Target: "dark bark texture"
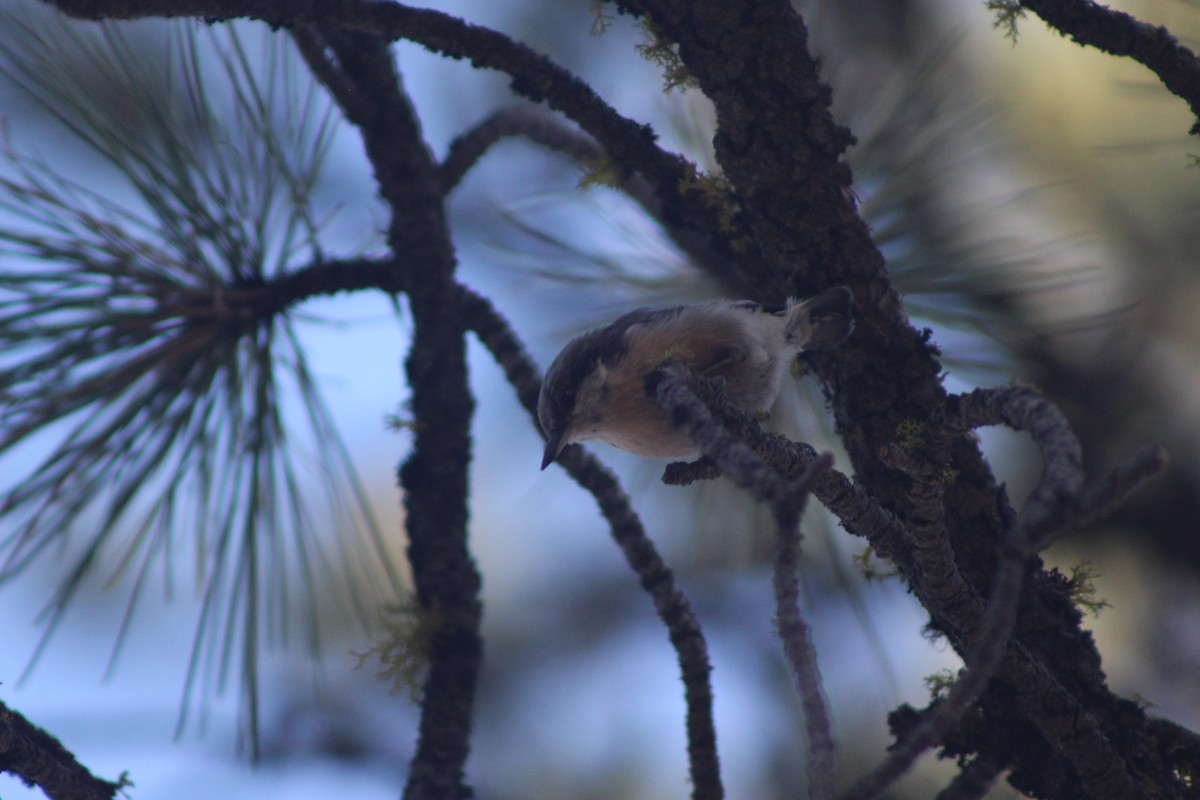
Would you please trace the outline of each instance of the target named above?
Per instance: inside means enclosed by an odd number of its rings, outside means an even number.
[[[390,258],[371,264],[320,264],[295,272],[259,310],[275,314],[305,295],[371,286],[406,298],[415,336],[405,365],[415,429],[414,453],[400,470],[412,570],[419,602],[438,618],[423,696],[420,736],[405,797],[462,799],[473,794],[463,773],[482,653],[480,579],[467,542],[472,409],[464,336],[474,331],[501,363],[527,409],[536,404],[537,374],[502,316],[456,281],[454,248],[445,219],[445,196],[489,145],[503,135],[523,135],[565,152],[600,152],[618,168],[619,180],[729,292],[768,302],[847,284],[854,292],[856,330],[837,351],[806,356],[826,390],[856,477],[812,470],[803,486],[897,567],[930,616],[930,626],[962,655],[979,687],[957,698],[967,713],[901,707],[889,719],[897,739],[927,734],[964,768],[942,797],[971,797],[1007,770],[1012,785],[1034,797],[1079,800],[1195,797],[1200,748],[1193,734],[1150,718],[1143,707],[1109,690],[1099,654],[1063,575],[1045,569],[1036,552],[1061,531],[1093,518],[1162,464],[1161,451],[1146,451],[1112,475],[1090,484],[1081,472],[1078,445],[1061,415],[1032,393],[1015,391],[948,397],[930,333],[913,329],[868,227],[858,213],[846,153],[855,138],[831,113],[832,95],[810,50],[805,22],[786,0],[618,0],[619,11],[647,18],[660,46],[670,48],[717,110],[715,148],[724,176],[719,182],[658,145],[653,129],[620,115],[582,81],[525,45],[438,11],[361,0],[47,0],[67,14],[92,20],[142,17],[253,18],[290,31],[311,67],[358,130],[389,217]],[[595,494],[617,541],[668,628],[684,678],[694,797],[722,797],[706,646],[690,607],[610,475],[576,449],[565,451],[562,463],[576,480]],[[434,162],[388,46],[400,38],[509,76],[514,93],[548,107],[577,125],[591,144],[505,116],[461,139],[444,166]],[[1076,41],[1140,61],[1200,116],[1200,62],[1165,30],[1083,0],[1021,0],[1024,7]],[[972,429],[994,423],[1029,431],[1042,448],[1047,474],[1024,510],[1013,509],[979,450]],[[811,450],[771,440],[735,414],[715,414],[720,424],[751,445],[753,470],[785,494],[817,457]],[[711,463],[671,469],[671,481],[681,483],[717,473]],[[886,790],[883,784],[851,790],[855,798]]]

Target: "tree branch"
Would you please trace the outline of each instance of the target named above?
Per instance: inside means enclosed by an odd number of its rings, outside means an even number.
[[[838,519],[847,532],[866,539],[880,556],[888,559],[906,574],[914,574],[914,531],[893,514],[879,505],[859,483],[852,481],[838,470],[830,468],[818,474],[810,491]],[[820,456],[810,445],[766,432],[752,416],[732,405],[722,391],[705,381],[697,381],[690,387],[710,411],[718,417],[722,426],[774,469],[789,480],[795,480],[805,473]],[[719,478],[722,470],[708,457],[689,463],[678,462],[667,465],[661,480],[669,485],[687,485],[696,480]]]
[[[944,698],[935,703],[928,714],[893,747],[882,764],[855,784],[843,800],[866,800],[877,797],[914,764],[921,753],[940,742],[982,692],[1008,653],[1024,577],[1033,556],[1050,535],[1080,513],[1084,479],[1079,442],[1066,419],[1055,407],[1028,389],[981,390],[947,399],[951,417],[944,422],[955,430],[1000,423],[1032,433],[1046,464],[1041,479],[1018,516],[1010,518],[1006,534],[999,547],[1000,563],[987,608],[979,628],[959,622],[958,626],[970,643],[971,651],[964,658],[968,669]],[[918,556],[918,565],[926,568],[919,594],[932,614],[952,601],[958,607],[949,617],[954,622],[964,610],[969,618],[979,599],[959,575],[941,525],[942,458],[923,441],[895,451],[891,460],[914,479],[914,507],[920,521],[914,524],[918,543],[925,541],[933,548],[928,556]],[[1121,468],[1119,478],[1105,478],[1104,485],[1130,482],[1133,476],[1143,477],[1145,458],[1140,456],[1132,468]]]
[[[415,113],[402,88],[387,43],[378,37],[311,25],[298,33],[302,52],[319,78],[326,81],[350,122],[358,127],[381,195],[392,212],[387,241],[395,258],[390,267],[399,272],[401,263],[420,266],[392,279],[408,293],[415,334],[405,367],[410,390],[415,432],[413,453],[399,470],[404,497],[409,560],[419,602],[425,610],[435,612],[439,623],[431,635],[417,747],[411,765],[404,797],[414,800],[471,797],[463,772],[469,750],[473,705],[482,658],[480,578],[467,544],[470,426],[474,405],[467,378],[464,331],[458,310],[454,255],[435,165]]]
[[[570,159],[585,168],[595,168],[608,158],[604,149],[588,134],[572,129],[550,114],[525,107],[510,107],[495,112],[453,141],[440,167],[443,190],[448,194],[491,147],[505,138],[520,137]],[[680,225],[670,214],[652,185],[639,173],[621,171],[617,173],[618,187],[657,222],[692,263],[699,266],[707,273],[725,281],[732,288],[737,282],[730,272],[728,259],[713,249],[711,236],[687,225]]]
[[[491,147],[506,138],[520,137],[581,164],[597,161],[603,157],[604,151],[590,136],[571,129],[549,114],[522,106],[511,106],[494,112],[451,142],[446,156],[439,168],[443,191],[450,192]],[[636,192],[629,186],[622,187],[644,207],[653,206],[653,191],[642,180]]]
[[[940,743],[984,690],[1007,654],[1021,589],[1024,562],[1014,557],[1003,561],[981,626],[974,637],[976,651],[966,661],[966,670],[953,685],[947,695],[932,706],[929,713],[914,729],[909,731],[892,747],[882,763],[861,779],[842,796],[841,800],[871,800],[880,796],[898,779],[915,765],[916,761],[924,752]]]
[[[24,716],[0,701],[0,771],[7,772],[19,778],[27,785],[40,787],[51,800],[110,800],[127,784],[124,780],[114,783],[95,777],[53,736],[29,722]]]
[[[1008,645],[1027,562],[1040,538],[1026,533],[1022,526],[1033,524],[1036,531],[1044,531],[1043,521],[1064,519],[1049,503],[1052,497],[1065,507],[1078,508],[1086,491],[1075,478],[1078,452],[1073,434],[1060,415],[1042,399],[1024,390],[973,393],[968,401],[952,397],[953,418],[979,424],[1004,422],[1035,431],[1046,457],[1052,462],[1032,498],[1029,513],[1019,518],[1005,517],[1010,541],[1025,543],[1005,546],[992,586],[993,594],[987,606],[964,584],[955,592],[937,593],[937,584],[921,571],[920,556],[896,561],[912,578],[913,589],[933,617],[946,619],[972,647],[965,660],[969,668],[946,699],[932,707],[917,730],[907,730],[892,755],[852,791],[851,798],[873,797],[909,768],[920,753],[939,742],[996,673],[1002,674],[1006,685],[1014,689],[1020,710],[1073,766],[1090,796],[1120,797],[1132,789],[1122,760],[1101,731],[1100,721],[1085,710],[1064,685],[1019,646]],[[718,390],[699,380],[688,385],[725,421],[732,420],[734,439],[748,439],[747,443],[773,463],[788,464],[804,458],[803,447],[763,433],[757,423],[728,406]],[[755,485],[763,468],[731,443],[714,439],[704,452],[724,469],[733,470],[735,482]],[[786,484],[770,476],[757,492],[764,498],[787,496]],[[1153,459],[1142,456],[1115,471],[1121,475],[1143,475]],[[691,412],[677,419],[693,433],[707,436],[705,425]],[[917,542],[924,535],[902,527],[893,537],[902,536]],[[945,476],[931,469],[925,481],[943,480]],[[931,506],[925,510],[936,527],[938,512]],[[821,498],[822,480],[814,482],[813,493]],[[1114,480],[1108,476],[1097,483],[1108,484]],[[938,502],[934,493],[925,505]],[[873,530],[864,531],[874,544]]]
[[[596,500],[614,538],[645,591],[650,594],[658,614],[666,626],[679,661],[685,690],[688,748],[694,800],[717,800],[724,795],[719,768],[710,676],[711,670],[706,642],[686,596],[678,586],[669,567],[662,560],[614,476],[577,444],[565,448],[556,462]],[[536,425],[540,382],[537,371],[515,333],[490,302],[466,288],[461,288],[461,306],[466,323],[493,355]]]
[[[1200,58],[1190,49],[1182,44],[1167,28],[1142,22],[1131,15],[1088,0],[1020,0],[1021,7],[1031,10],[1053,28],[1081,45],[1090,46],[1116,56],[1129,57],[1142,64],[1156,74],[1169,91],[1186,101],[1197,120],[1188,133],[1200,136]]]
[[[918,505],[910,494],[912,476],[883,457],[903,422],[941,420],[947,406],[936,349],[928,335],[912,330],[868,230],[856,214],[843,153],[852,137],[830,115],[830,93],[808,48],[804,23],[785,0],[623,0],[621,6],[650,14],[664,43],[673,46],[718,109],[717,154],[733,190],[722,194],[732,226],[722,229],[717,215],[699,197],[688,164],[656,147],[650,130],[618,115],[572,75],[503,36],[433,11],[354,0],[51,0],[57,6],[91,18],[150,15],[224,17],[248,15],[276,24],[315,22],[407,39],[512,75],[514,89],[561,110],[600,142],[616,163],[645,176],[664,200],[664,217],[709,233],[728,251],[752,298],[775,299],[845,282],[855,290],[858,330],[843,349],[809,359],[826,386],[860,486],[831,471],[815,484],[855,507],[844,515],[902,570],[916,596],[930,609],[936,627],[969,662],[984,610],[978,603],[946,608],[911,554]],[[1156,733],[1143,710],[1109,692],[1091,634],[1082,629],[1065,580],[1031,557],[1015,632],[990,688],[977,701],[988,725],[951,731],[960,751],[1013,765],[1010,782],[1032,794],[1068,799],[1135,796],[1143,786],[1161,787],[1163,796],[1184,796],[1179,762],[1150,743]],[[388,96],[374,97],[357,78],[348,84],[373,102],[347,104],[347,114],[360,119],[384,197],[395,211],[389,239],[394,255],[421,266],[422,286],[411,288],[419,340],[408,363],[421,423],[447,437],[447,448],[404,479],[426,478],[424,489],[437,494],[436,467],[444,467],[453,478],[443,497],[458,496],[460,469],[469,455],[465,432],[470,406],[441,410],[434,405],[465,390],[459,321],[450,319],[453,259],[433,195],[443,193],[411,129],[387,140],[386,124],[407,118]],[[1024,549],[1006,537],[1012,526],[1005,498],[966,428],[936,442],[954,479],[942,487],[943,518],[930,531],[945,532],[959,574],[980,595],[1001,596],[997,567]],[[1092,486],[1083,485],[1067,448],[1047,457],[1048,473],[1022,520],[1031,547],[1102,511],[1113,495],[1127,492],[1163,459],[1153,451]],[[1152,63],[1188,58],[1174,43],[1135,28],[1129,54]],[[1090,15],[1113,13],[1079,0],[1027,0],[1024,6],[1069,9]],[[359,56],[350,50],[319,60],[350,75],[352,68]],[[1194,98],[1187,70],[1170,79]],[[460,519],[451,515],[449,539],[456,548]],[[448,356],[423,344],[452,344]],[[432,533],[434,503],[422,523]],[[415,187],[415,199],[403,195],[404,186]]]
[[[496,31],[474,25],[437,10],[412,8],[390,1],[340,0],[297,2],[293,0],[43,0],[71,16],[90,20],[115,19],[197,17],[212,21],[249,16],[275,26],[296,27],[311,24],[380,36],[389,41],[407,39],[454,59],[468,58],[477,67],[497,70],[510,76],[512,91],[563,113],[599,142],[616,169],[624,173],[640,173],[653,188],[662,207],[662,216],[673,228],[687,229],[687,237],[700,237],[717,256],[703,262],[721,270],[717,275],[737,294],[746,294],[754,289],[741,270],[758,258],[757,244],[744,236],[736,250],[729,246],[728,224],[721,225],[721,211],[705,193],[696,191],[697,168],[688,161],[657,146],[654,131],[619,114],[582,81],[546,57]],[[345,87],[331,86],[335,93]]]
[[[1159,474],[1166,464],[1166,450],[1159,445],[1147,446],[1098,480],[1086,485],[1078,439],[1064,415],[1050,402],[1031,390],[1019,387],[1001,389],[981,389],[947,398],[946,424],[960,430],[1000,424],[1030,433],[1041,452],[1045,464],[1042,477],[1026,502],[1019,521],[1022,531],[1018,546],[1031,553],[1044,548],[1061,532],[1092,523],[1118,505],[1147,480]]]
[[[855,140],[849,130],[835,122],[831,113],[832,91],[819,76],[819,63],[809,51],[805,24],[790,3],[772,0],[733,4],[716,0],[625,0],[618,5],[650,17],[660,44],[676,47],[684,65],[716,108],[718,127],[714,142],[716,156],[736,194],[740,236],[743,227],[762,255],[748,264],[755,300],[775,300],[788,296],[810,296],[816,289],[846,283],[854,290],[858,311],[883,312],[894,322],[901,320],[899,299],[883,277],[883,259],[854,207],[850,169],[841,156]],[[873,327],[870,313],[860,319]]]
[[[325,85],[349,119],[367,119],[371,112],[353,84],[342,72],[338,65],[333,63],[327,50],[327,44],[313,26],[301,25],[292,29],[291,34],[298,49],[310,70],[320,83]]]
[[[783,645],[785,656],[792,670],[804,710],[808,747],[806,765],[809,781],[809,797],[813,800],[826,800],[833,797],[836,749],[832,734],[832,723],[824,694],[817,656],[810,628],[799,609],[799,581],[798,577],[801,533],[799,524],[803,506],[776,512],[777,538],[772,581],[776,604],[776,627]],[[796,483],[796,491],[806,498],[816,478],[833,464],[832,454],[824,453]]]
[[[681,667],[687,710],[687,735],[694,800],[717,800],[725,795],[720,776],[712,705],[711,670],[706,642],[686,596],[678,586],[670,569],[661,559],[612,473],[579,446],[572,445],[563,450],[557,461],[577,483],[595,497],[616,541],[630,566],[639,577],[642,588],[651,595],[657,612],[667,628]]]
[[[694,388],[704,383],[706,395],[720,391],[680,362],[663,363],[645,377],[646,392],[669,414],[672,420],[735,484],[751,493],[756,500],[770,505],[777,525],[777,545],[773,582],[777,609],[776,624],[804,709],[808,746],[809,795],[816,800],[832,798],[835,748],[832,736],[832,725],[825,700],[810,629],[799,612],[797,584],[799,520],[809,493],[818,478],[832,464],[832,456],[825,454],[815,459],[799,479],[790,480],[769,465],[744,442],[717,421]]]
[[[831,796],[833,743],[808,629],[794,607],[794,547],[791,543],[798,508],[818,475],[829,463],[816,460],[799,483],[780,476],[743,441],[719,424],[691,387],[704,382],[680,363],[668,362],[647,376],[647,391],[670,414],[671,418],[728,477],[774,509],[780,538],[775,581],[780,630],[803,697],[809,733],[812,796],[820,798]],[[1004,561],[992,600],[979,628],[970,631],[978,653],[969,660],[970,668],[933,713],[899,743],[880,766],[853,787],[844,800],[868,800],[877,796],[913,765],[920,754],[937,743],[984,688],[1005,654],[1019,596],[1023,560]],[[937,602],[922,598],[931,613],[950,602],[966,605],[969,615],[980,602],[956,570],[941,525],[941,488],[943,476],[938,472],[932,476],[921,473],[917,492],[925,498],[913,503],[927,518],[916,526],[916,541],[930,543],[932,558],[916,558],[925,594],[936,593]],[[951,572],[937,581],[929,574],[931,560]],[[716,387],[707,386],[707,393],[717,393]],[[904,461],[910,468],[915,459]],[[950,584],[939,593],[937,587]]]

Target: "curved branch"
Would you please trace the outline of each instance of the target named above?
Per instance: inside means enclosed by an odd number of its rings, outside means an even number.
[[[724,795],[720,777],[707,645],[689,602],[675,581],[673,574],[658,554],[614,476],[579,445],[567,446],[557,460],[574,480],[595,497],[603,515],[610,525],[613,536],[630,566],[638,575],[643,589],[650,594],[660,617],[667,627],[679,661],[685,688],[688,745],[694,800],[717,800]]]
[[[556,117],[519,105],[496,111],[452,141],[439,169],[441,184],[447,193],[457,186],[466,174],[493,145],[506,138],[520,137],[582,164],[596,161],[603,157],[603,151],[590,136],[564,126]],[[632,186],[623,186],[624,190],[645,207],[652,206],[653,191],[642,181],[634,192]]]
[[[607,158],[605,150],[589,135],[565,125],[560,119],[545,112],[524,107],[511,107],[499,110],[459,136],[452,142],[439,170],[443,190],[449,194],[491,146],[506,138],[520,137],[566,157],[585,167],[597,165]],[[639,172],[617,175],[619,188],[659,224],[681,251],[695,264],[713,276],[729,278],[728,260],[713,249],[710,237],[702,231],[677,224],[652,186]]]
[[[1089,0],[1020,0],[1021,6],[1032,11],[1053,28],[1082,45],[1089,45],[1112,55],[1132,58],[1148,68],[1157,75],[1167,89],[1187,102],[1197,120],[1188,133],[1200,136],[1200,59],[1192,50],[1185,46],[1165,27],[1148,24],[1128,14]]]
[[[228,288],[219,300],[227,309],[249,309],[253,316],[260,319],[286,311],[310,299],[363,290],[378,290],[390,295],[396,295],[405,291],[409,280],[400,259],[387,257],[359,257],[355,258],[323,260],[285,271],[258,284]]]
[[[771,507],[777,525],[777,544],[773,581],[777,610],[776,623],[786,656],[795,678],[804,711],[807,738],[810,796],[816,800],[832,797],[835,747],[832,735],[832,725],[825,699],[810,629],[799,612],[797,583],[799,522],[807,498],[818,477],[832,465],[832,456],[825,454],[815,459],[799,479],[788,479],[718,421],[695,390],[701,386],[707,395],[719,390],[680,362],[667,362],[646,375],[646,391],[670,416],[672,420],[734,483]]]
[[[1032,552],[1042,549],[1062,531],[1092,523],[1114,508],[1147,480],[1160,473],[1166,464],[1166,450],[1158,445],[1148,446],[1101,478],[1086,485],[1079,442],[1067,419],[1052,403],[1032,390],[1020,387],[981,389],[947,398],[945,423],[959,430],[1002,424],[1015,430],[1028,432],[1040,449],[1045,465],[1041,479],[1027,500],[1018,520],[1023,535],[1014,545]]]
[[[666,626],[679,661],[685,690],[688,747],[694,800],[719,800],[724,794],[720,775],[707,644],[687,598],[679,587],[669,567],[662,560],[614,476],[577,444],[567,447],[556,461],[596,500],[614,538],[646,592],[650,594],[658,614]],[[503,369],[520,402],[536,422],[540,381],[537,371],[516,334],[487,299],[460,286],[461,307],[465,321]]]
[[[967,394],[948,397],[946,402],[947,416],[946,423],[959,430],[1001,424],[1030,433],[1040,450],[1044,463],[1043,476],[1027,500],[1021,512],[1021,523],[1030,537],[1036,539],[1061,525],[1066,516],[1074,510],[1085,480],[1082,465],[1082,451],[1077,437],[1063,414],[1049,401],[1032,390],[1020,386],[1000,389],[977,389]]]
[[[601,99],[590,87],[544,56],[498,32],[432,9],[413,8],[394,2],[369,2],[365,0],[142,0],[44,0],[69,15],[88,20],[185,17],[218,20],[250,17],[276,26],[314,24],[376,35],[390,41],[408,39],[449,57],[470,59],[475,66],[498,70],[512,76],[514,91],[561,111],[604,144],[609,154],[623,166],[631,166],[646,175],[660,190],[677,196],[676,183],[684,177],[684,160],[655,146],[652,129],[623,117]]]

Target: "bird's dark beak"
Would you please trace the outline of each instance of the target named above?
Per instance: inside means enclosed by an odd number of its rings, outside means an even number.
[[[541,466],[541,470],[545,470],[547,466],[553,462],[558,456],[567,443],[564,430],[550,434],[544,452],[543,460]]]

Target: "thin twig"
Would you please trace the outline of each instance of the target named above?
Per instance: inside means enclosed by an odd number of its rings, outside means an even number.
[[[1024,562],[1007,558],[1002,562],[984,620],[975,637],[976,652],[966,659],[967,667],[945,697],[936,703],[919,725],[890,749],[886,758],[873,770],[854,784],[839,800],[868,800],[879,797],[898,779],[912,768],[923,753],[940,742],[982,692],[1004,658],[1015,620],[1023,573]]]
[[[833,458],[828,453],[817,458],[799,479],[787,479],[717,420],[693,387],[706,382],[680,362],[667,362],[646,376],[646,392],[670,415],[672,420],[735,484],[751,493],[758,501],[770,504],[777,526],[778,541],[773,582],[777,604],[776,621],[785,652],[795,678],[803,706],[808,744],[808,766],[810,797],[820,800],[832,797],[835,748],[830,717],[825,700],[810,629],[798,610],[798,523],[808,494],[818,477],[829,468]]]
[[[490,148],[504,139],[517,137],[525,139],[582,164],[596,161],[603,157],[604,151],[593,138],[577,130],[573,130],[545,111],[523,106],[514,106],[498,110],[458,136],[452,141],[440,166],[440,178],[444,191],[450,192]],[[642,186],[652,193],[643,181]]]
[[[1146,481],[1160,474],[1167,466],[1167,451],[1162,445],[1148,445],[1101,478],[1089,484],[1080,495],[1076,519],[1071,521],[1071,528],[1081,528],[1095,524],[1117,508]]]
[[[667,628],[679,662],[685,689],[688,747],[694,800],[716,800],[724,796],[719,767],[707,644],[689,602],[655,548],[615,477],[579,446],[569,446],[556,461],[595,498],[617,544],[655,604],[656,611]],[[461,308],[466,323],[497,361],[536,425],[540,379],[529,355],[510,325],[487,299],[461,286]]]
[[[809,797],[813,800],[825,800],[833,797],[836,750],[815,647],[812,640],[811,629],[800,612],[798,574],[801,536],[799,522],[803,506],[776,516],[777,542],[773,573],[773,586],[776,603],[776,627],[782,642],[785,656],[792,670],[802,702],[808,739],[807,769],[809,780]],[[815,479],[833,464],[832,454],[824,453],[797,482],[796,490],[807,496]]]
[[[1112,55],[1129,57],[1144,65],[1157,75],[1167,89],[1188,103],[1197,120],[1189,131],[1193,135],[1200,135],[1200,58],[1190,49],[1182,44],[1167,28],[1142,22],[1131,15],[1089,0],[1021,0],[1021,6],[1032,11],[1052,27],[1082,45],[1089,45]]]
[[[689,602],[646,534],[627,497],[612,474],[581,447],[574,445],[564,449],[558,460],[572,478],[595,497],[616,541],[630,566],[638,575],[643,589],[649,593],[676,649],[685,688],[688,744],[694,800],[715,800],[724,796],[719,770],[709,661],[706,642]]]
[[[498,110],[457,137],[451,144],[439,170],[443,190],[448,193],[454,189],[466,174],[492,146],[506,138],[519,137],[573,160],[583,168],[594,168],[610,157],[593,137],[569,126],[559,119],[543,110],[522,106],[516,106]],[[727,272],[727,258],[714,251],[707,233],[683,225],[665,210],[664,203],[655,189],[640,173],[623,170],[612,170],[618,188],[634,201],[653,219],[658,222],[689,260],[715,276]]]

